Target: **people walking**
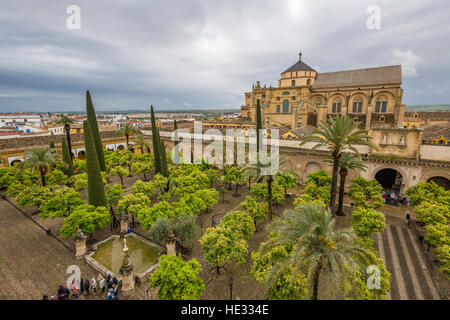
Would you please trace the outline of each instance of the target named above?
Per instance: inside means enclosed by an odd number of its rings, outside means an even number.
[[[410,223],[410,214],[408,210],[407,210],[405,215],[405,219],[406,225],[409,225]]]

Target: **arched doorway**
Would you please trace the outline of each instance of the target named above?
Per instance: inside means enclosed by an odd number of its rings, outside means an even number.
[[[117,150],[123,150],[126,148],[122,145],[119,145],[117,148]]]
[[[444,177],[439,176],[435,176],[427,180],[427,182],[431,182],[432,181],[438,185],[442,187],[446,190],[450,190],[450,180]]]
[[[78,154],[78,158],[82,160],[86,159],[86,156],[85,151],[80,151]]]
[[[315,162],[311,162],[306,165],[303,178],[303,181],[306,182],[307,176],[309,174],[322,169],[320,165],[321,164],[319,164]]]
[[[403,179],[402,174],[398,171],[394,169],[388,168],[380,170],[376,173],[375,178],[382,186],[386,191],[393,192],[397,194],[399,194],[401,190]]]
[[[317,116],[316,112],[309,112],[307,116],[307,125],[308,125],[312,126],[317,127]]]
[[[14,159],[16,160],[13,160],[10,164],[11,167],[17,164],[22,162],[22,161],[18,159]]]

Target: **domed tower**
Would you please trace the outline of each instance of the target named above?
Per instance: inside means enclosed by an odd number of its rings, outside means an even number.
[[[317,76],[317,72],[301,60],[302,56],[302,53],[299,53],[299,60],[292,66],[283,72],[281,74],[281,78],[278,82],[278,87],[281,88],[304,87],[311,87],[313,84]]]

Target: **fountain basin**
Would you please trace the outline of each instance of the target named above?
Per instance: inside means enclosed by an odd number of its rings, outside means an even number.
[[[126,234],[130,262],[134,267],[135,278],[137,282],[143,282],[148,279],[149,274],[158,267],[160,255],[165,251],[165,248],[146,239],[134,233]],[[122,264],[124,256],[123,247],[123,242],[119,235],[114,235],[98,243],[93,246],[93,251],[85,256],[85,261],[105,277],[109,274],[117,277],[120,282],[121,278],[119,271]]]

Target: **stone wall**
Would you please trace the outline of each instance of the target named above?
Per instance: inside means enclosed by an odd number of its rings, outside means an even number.
[[[52,135],[48,136],[36,136],[24,137],[8,139],[0,139],[0,153],[7,151],[17,151],[22,149],[26,149],[32,147],[39,147],[48,146],[52,142],[57,146],[61,144],[61,138],[65,139],[65,135]],[[71,140],[73,144],[76,144],[77,142],[84,143],[84,134],[79,133],[77,134],[71,134]],[[115,134],[115,131],[104,131],[100,132],[102,139],[117,137]]]

